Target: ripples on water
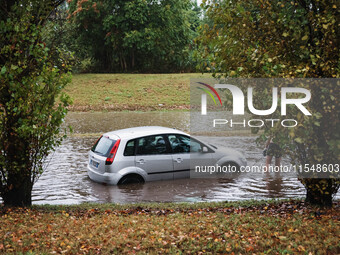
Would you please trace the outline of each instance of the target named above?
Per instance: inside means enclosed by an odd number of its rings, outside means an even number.
[[[295,178],[290,178],[283,176],[279,178],[257,175],[256,176],[244,175],[236,179],[184,179],[172,181],[162,181],[128,185],[120,187],[95,183],[88,178],[86,167],[89,149],[98,138],[98,134],[117,129],[135,126],[152,125],[158,125],[176,128],[188,132],[190,124],[190,116],[188,112],[169,112],[133,113],[124,112],[120,113],[72,113],[68,115],[67,123],[73,126],[76,135],[65,140],[51,157],[47,168],[33,188],[33,204],[76,204],[86,202],[104,203],[105,202],[124,203],[147,202],[181,202],[204,201],[214,201],[279,198],[293,198],[305,196],[305,190],[300,182]],[[256,146],[254,137],[200,137],[203,141],[212,143],[218,146],[234,148],[244,153],[248,161],[248,165],[254,165],[264,163],[265,159],[262,155],[262,149]]]
[[[253,178],[248,178],[246,175],[237,179],[184,179],[172,181],[166,181],[152,182],[136,185],[128,185],[121,187],[99,184],[92,181],[88,178],[86,169],[87,155],[89,149],[97,138],[68,138],[63,144],[53,155],[46,170],[35,185],[33,191],[33,200],[35,204],[70,204],[86,202],[108,202],[123,203],[146,202],[174,202],[239,200],[252,199],[279,198],[301,197],[305,195],[305,190],[299,181],[285,177],[279,178],[272,177],[268,178],[259,175]],[[205,137],[201,137],[202,140],[208,140],[212,143],[226,146],[241,150],[246,155],[249,165],[258,164],[265,160],[261,155],[262,151],[253,146],[255,138],[247,137],[209,138]]]

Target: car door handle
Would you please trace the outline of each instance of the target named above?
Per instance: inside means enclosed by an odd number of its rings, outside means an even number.
[[[176,158],[178,159],[174,159],[174,162],[180,163],[184,161],[183,160],[182,158]]]
[[[136,163],[143,164],[145,163],[145,160],[143,159],[139,159],[141,160],[136,161]]]

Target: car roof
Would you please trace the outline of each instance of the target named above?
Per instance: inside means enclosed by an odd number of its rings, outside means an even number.
[[[117,136],[122,139],[132,139],[145,136],[161,134],[181,134],[188,135],[188,134],[179,130],[172,128],[163,127],[159,126],[143,126],[141,127],[136,127],[112,131],[104,134],[104,136],[108,136],[108,137],[113,139],[117,139]]]

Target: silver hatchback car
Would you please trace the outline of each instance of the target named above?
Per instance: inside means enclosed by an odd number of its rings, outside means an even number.
[[[165,180],[183,178],[189,178],[193,165],[202,166],[212,165],[240,167],[246,165],[246,160],[241,153],[231,149],[219,149],[214,146],[206,144],[181,131],[175,129],[155,126],[145,126],[118,130],[103,134],[94,145],[89,153],[88,167],[87,167],[89,178],[97,182],[116,185],[130,183],[140,183],[148,181]]]

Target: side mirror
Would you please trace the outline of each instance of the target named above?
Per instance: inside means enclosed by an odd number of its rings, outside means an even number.
[[[209,152],[208,148],[204,146],[202,149],[202,152],[205,153]]]

